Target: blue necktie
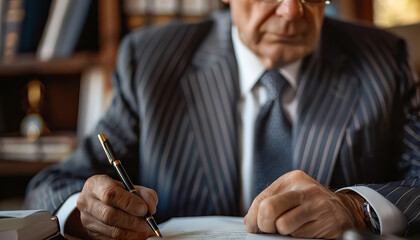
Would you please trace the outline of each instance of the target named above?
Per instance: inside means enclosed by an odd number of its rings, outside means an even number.
[[[267,95],[267,101],[261,108],[256,120],[255,139],[254,172],[255,181],[254,198],[263,190],[278,178],[292,169],[291,126],[284,114],[282,108],[281,100],[284,92],[290,86],[285,78],[280,74],[278,69],[274,69],[265,72],[258,82],[266,89]]]

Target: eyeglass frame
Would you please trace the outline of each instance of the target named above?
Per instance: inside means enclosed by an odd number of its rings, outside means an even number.
[[[305,0],[300,0],[301,3],[306,5],[315,6],[326,6],[331,4],[332,0],[325,0],[324,3],[316,3],[308,2]],[[283,2],[285,0],[255,0],[257,1],[270,3],[275,4]]]

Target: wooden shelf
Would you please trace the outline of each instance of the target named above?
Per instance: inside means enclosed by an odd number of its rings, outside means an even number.
[[[29,75],[38,74],[50,75],[59,74],[75,74],[83,72],[83,70],[93,65],[98,63],[97,54],[89,52],[80,52],[73,55],[72,57],[63,59],[54,59],[46,61],[41,61],[37,59],[35,55],[24,55],[16,57],[12,62],[4,63],[0,63],[0,76],[15,76],[29,74]]]
[[[57,162],[39,162],[41,161],[35,162],[19,161],[1,160],[0,158],[0,176],[32,176],[34,175],[46,167],[47,167],[56,163]]]

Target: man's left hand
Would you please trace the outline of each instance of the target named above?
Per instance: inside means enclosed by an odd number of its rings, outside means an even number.
[[[278,232],[283,235],[290,235],[294,237],[307,238],[319,238],[334,239],[340,237],[345,230],[350,229],[365,229],[366,225],[364,221],[362,204],[364,200],[359,195],[355,194],[335,193],[331,191],[317,182],[302,171],[296,170],[283,175],[258,195],[254,200],[247,214],[244,219],[247,231],[253,233],[261,232],[272,233]]]

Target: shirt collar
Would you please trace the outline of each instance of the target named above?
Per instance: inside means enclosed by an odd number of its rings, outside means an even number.
[[[232,26],[232,38],[234,50],[238,65],[239,77],[239,83],[242,97],[246,93],[252,91],[250,90],[254,87],[258,80],[265,71],[265,67],[255,54],[240,40],[238,31],[236,26]],[[300,66],[301,66],[302,60],[298,60],[279,69],[279,70],[287,80],[293,89],[296,90],[297,88],[297,79]]]

